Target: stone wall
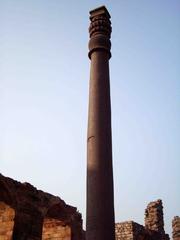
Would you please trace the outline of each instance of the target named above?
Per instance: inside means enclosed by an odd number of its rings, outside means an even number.
[[[157,201],[149,203],[146,209],[145,214],[145,227],[137,223],[132,221],[128,221],[120,223],[117,223],[115,227],[116,231],[116,240],[169,240],[169,237],[167,233],[166,235],[164,230],[163,209],[162,202],[161,200],[157,200]]]
[[[162,234],[159,232],[146,229],[145,227],[135,222],[131,221],[126,221],[128,222],[118,223],[117,223],[115,228],[116,236],[116,240],[169,240],[169,236],[166,234]],[[176,238],[175,240],[177,240]]]
[[[60,198],[44,192],[37,189],[28,183],[22,183],[15,181],[0,174],[0,240],[10,240],[14,239],[23,240],[58,240],[81,240],[85,239],[85,233],[82,228],[82,220],[81,215],[76,208],[68,205]],[[116,240],[169,240],[168,234],[165,234],[164,227],[162,200],[158,200],[148,204],[145,213],[145,227],[132,221],[128,221],[116,224]],[[180,240],[180,217],[175,217],[172,222],[173,230],[173,240]]]
[[[45,217],[43,224],[42,240],[71,240],[71,228],[67,225],[66,225],[61,221],[56,219],[46,218]]]
[[[14,209],[13,209],[9,206],[3,202],[0,202],[0,240],[10,240],[12,239],[14,224],[15,213]]]
[[[146,229],[147,229],[159,232],[163,234],[165,233],[164,228],[163,211],[162,201],[161,200],[157,200],[157,201],[150,202],[147,207],[145,211],[145,225]]]
[[[48,233],[53,231],[50,226],[50,222],[48,226],[47,218],[52,220],[57,223],[56,230],[62,231],[60,240],[82,240],[83,235],[81,214],[77,210],[76,208],[68,205],[61,199],[45,192],[38,190],[34,187],[28,183],[22,183],[15,181],[0,174],[0,235],[0,240],[10,240],[11,238],[19,240],[42,240],[42,231],[44,235],[44,239],[47,239],[48,234],[44,233],[47,231]],[[61,226],[58,225],[61,221]]]
[[[180,240],[180,217],[176,216],[175,216],[172,222],[172,227],[173,231],[172,234],[173,240]]]
[[[133,240],[133,221],[125,221],[127,222],[117,223],[115,226],[115,230],[116,240]]]

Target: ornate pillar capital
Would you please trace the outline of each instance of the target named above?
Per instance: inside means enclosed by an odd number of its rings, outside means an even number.
[[[105,6],[103,6],[90,11],[90,19],[91,21],[89,29],[90,40],[89,41],[89,57],[91,60],[91,56],[94,51],[104,51],[108,52],[109,56],[110,59],[111,55],[111,51],[110,53],[111,45],[111,44],[110,40],[112,28],[111,27],[111,23],[110,19],[111,17],[108,11]]]

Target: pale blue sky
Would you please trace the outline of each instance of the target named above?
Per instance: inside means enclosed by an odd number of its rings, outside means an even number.
[[[165,224],[166,229],[171,235],[171,221],[174,215],[180,215],[180,192],[179,188],[180,176],[180,67],[180,1],[172,0],[136,0],[87,1],[41,0],[0,0],[0,133],[0,172],[5,175],[21,181],[28,181],[38,188],[59,196],[69,204],[77,206],[85,220],[86,170],[86,145],[89,69],[90,63],[87,56],[88,51],[87,46],[88,42],[89,10],[102,5],[106,5],[112,17],[112,57],[110,61],[111,83],[114,174],[115,188],[115,204],[116,222],[132,219],[143,224],[144,216],[144,210],[148,202],[161,198],[164,204]]]

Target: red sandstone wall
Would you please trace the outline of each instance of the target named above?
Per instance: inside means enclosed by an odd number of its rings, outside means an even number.
[[[71,229],[67,224],[66,226],[63,222],[56,219],[46,218],[44,221],[43,225],[42,240],[71,240]]]
[[[44,231],[44,239],[55,240],[82,240],[83,237],[82,222],[81,214],[77,210],[76,208],[68,205],[61,199],[45,192],[38,190],[34,187],[28,183],[22,183],[15,181],[0,174],[0,200],[1,204],[0,209],[0,240],[11,240],[11,238],[18,240],[42,240],[42,231]],[[47,221],[47,219],[55,219],[50,223],[56,225],[51,225]],[[44,227],[42,226],[44,221]],[[61,227],[59,224],[61,221]]]
[[[14,225],[14,221],[15,213],[14,209],[13,209],[9,206],[3,202],[0,202],[0,240],[11,240],[12,238],[13,231]]]

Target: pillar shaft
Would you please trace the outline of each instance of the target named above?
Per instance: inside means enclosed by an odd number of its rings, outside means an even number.
[[[111,28],[109,20],[110,16],[105,7],[101,7],[90,12],[91,16],[90,35],[91,38],[89,44],[89,56],[91,60],[90,79],[89,102],[88,128],[87,145],[87,217],[86,240],[115,240],[114,206],[113,185],[112,156],[111,129],[111,113],[110,94],[109,71],[110,45],[110,36]]]

